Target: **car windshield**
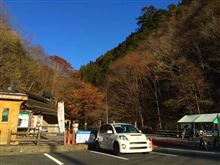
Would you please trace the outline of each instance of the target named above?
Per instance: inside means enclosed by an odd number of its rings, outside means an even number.
[[[115,124],[113,125],[117,133],[139,133],[139,132],[133,125],[127,124]]]

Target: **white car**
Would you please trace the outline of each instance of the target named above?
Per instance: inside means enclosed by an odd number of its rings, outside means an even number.
[[[106,124],[100,127],[99,131],[98,129],[97,137],[95,141],[95,145],[97,150],[101,149],[110,150],[114,151],[114,154],[117,155],[120,153],[144,153],[151,152],[152,150],[152,146],[151,142],[148,137],[147,137],[143,134],[134,126],[130,124],[124,123],[115,123],[111,124]]]

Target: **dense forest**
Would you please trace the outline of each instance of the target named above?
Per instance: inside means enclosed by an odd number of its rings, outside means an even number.
[[[97,126],[100,119],[104,122],[109,121],[137,123],[140,128],[146,128],[169,129],[176,127],[176,121],[185,114],[216,112],[220,112],[219,106],[220,102],[220,29],[220,4],[218,0],[182,0],[178,5],[170,4],[167,10],[157,9],[152,6],[145,7],[140,11],[141,13],[137,20],[138,29],[126,38],[127,39],[116,47],[102,55],[95,61],[81,67],[79,71],[73,69],[70,63],[58,55],[49,55],[39,46],[33,45],[22,38],[10,24],[6,13],[1,11],[0,28],[0,90],[17,89],[21,89],[42,96],[49,94],[54,98],[52,103],[56,104],[60,100],[65,100],[65,111],[73,116],[81,123],[87,122],[89,127],[93,127]]]
[[[182,0],[178,5],[170,4],[167,10],[156,9],[152,6],[144,7],[141,12],[141,16],[137,18],[138,30],[130,35],[126,40],[110,51],[98,58],[95,62],[91,62],[87,65],[81,67],[81,72],[84,80],[93,84],[105,92],[109,115],[110,120],[123,121],[128,121],[132,122],[137,121],[140,127],[166,128],[174,128],[177,120],[185,114],[219,112],[220,85],[220,34],[219,30],[220,24],[220,4],[218,0]]]

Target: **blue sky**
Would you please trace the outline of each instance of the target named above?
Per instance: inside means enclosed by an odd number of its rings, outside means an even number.
[[[19,31],[23,33],[23,36],[29,40],[34,44],[41,45],[49,55],[57,55],[62,57],[72,64],[73,68],[79,69],[81,65],[86,65],[89,61],[93,61],[98,57],[113,48],[126,39],[129,34],[137,29],[136,18],[141,14],[141,9],[145,6],[153,5],[157,8],[166,8],[169,4],[178,2],[178,0],[3,0],[7,10],[8,10],[14,23]]]

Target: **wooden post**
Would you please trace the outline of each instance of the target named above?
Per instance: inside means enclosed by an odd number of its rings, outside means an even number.
[[[40,142],[41,132],[42,131],[38,130],[37,137],[37,144],[38,146]]]
[[[66,144],[71,144],[70,140],[71,141],[70,129],[68,129],[67,134],[67,140]]]
[[[63,138],[64,142],[64,145],[66,145],[66,135],[67,131],[65,130],[63,134],[64,134],[64,140]]]
[[[8,135],[7,144],[10,145],[11,140],[11,136],[12,132],[13,131],[9,130]]]
[[[72,144],[75,144],[76,142],[76,133],[77,132],[73,131],[72,136]]]

